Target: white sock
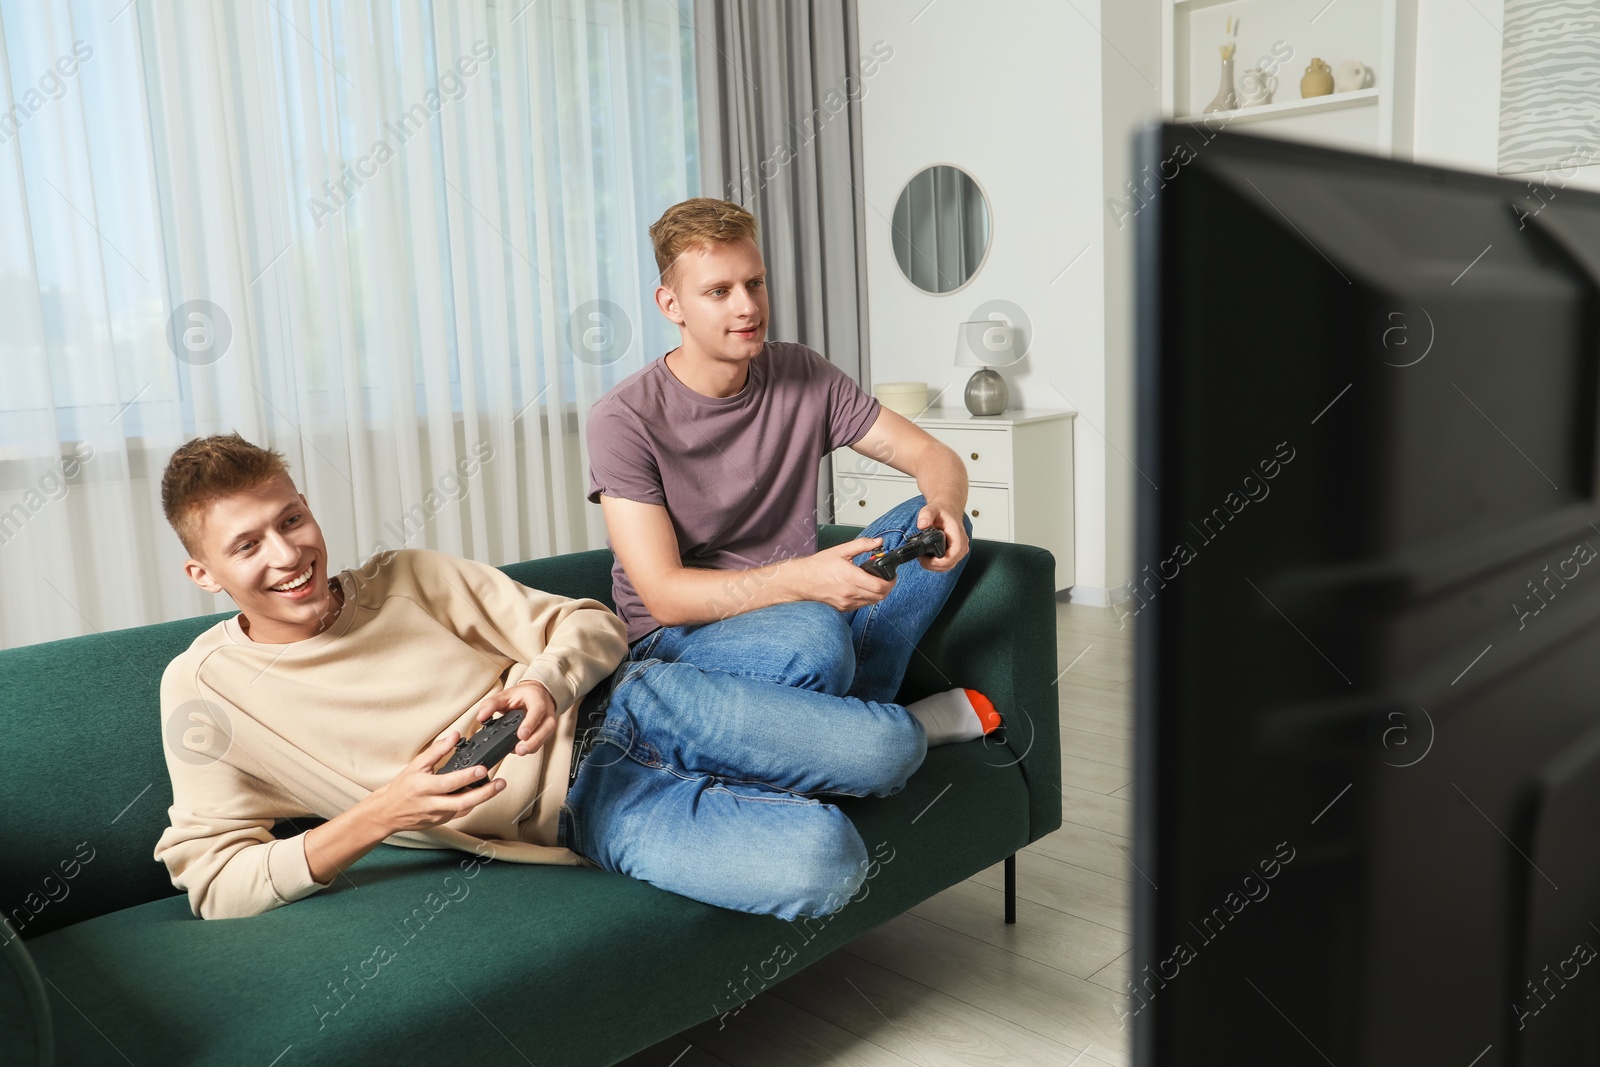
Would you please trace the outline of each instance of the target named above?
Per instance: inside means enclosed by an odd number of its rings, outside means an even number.
[[[990,701],[977,690],[958,688],[930,696],[906,705],[906,709],[923,725],[930,746],[978,739],[1002,725],[1001,720]]]

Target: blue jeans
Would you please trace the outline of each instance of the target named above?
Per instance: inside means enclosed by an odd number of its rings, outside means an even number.
[[[680,663],[626,660],[617,672],[597,744],[583,761],[561,811],[557,842],[595,861],[599,866],[719,907],[792,919],[831,914],[860,889],[870,862],[860,836],[844,812],[814,795],[886,796],[900,790],[926,754],[926,736],[920,724],[899,705],[839,697]]]
[[[839,696],[850,695],[873,701],[893,701],[919,640],[943,607],[970,557],[965,557],[949,572],[932,572],[915,560],[899,567],[891,593],[879,602],[843,613],[815,600],[773,605],[714,622],[660,628],[634,642],[629,656],[636,660],[651,658],[680,662]],[[926,501],[920,494],[895,507],[861,530],[861,537],[883,537],[883,549],[897,548],[906,537],[917,532],[916,517]],[[963,523],[970,538],[971,522],[963,515]],[[868,554],[863,553],[854,558],[859,564]]]
[[[887,796],[899,791],[926,754],[926,736],[920,724],[893,699],[920,638],[941,609],[967,561],[947,573],[930,572],[914,562],[901,566],[892,592],[879,603],[844,613],[816,601],[776,605],[707,624],[661,628],[640,639],[617,671],[599,743],[583,762],[560,816],[561,843],[609,869],[718,906],[788,919],[832,914],[857,892],[868,868],[866,850],[850,819],[818,795]],[[892,549],[915,530],[921,496],[901,504],[862,531]]]

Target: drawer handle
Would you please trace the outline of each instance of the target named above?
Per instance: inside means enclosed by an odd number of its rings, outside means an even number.
[[[979,454],[976,452],[971,452],[971,459],[975,461],[979,459]]]
[[[863,499],[858,501],[858,506],[865,507],[867,502]]]
[[[975,518],[979,516],[979,509],[972,509],[970,513],[971,517]]]

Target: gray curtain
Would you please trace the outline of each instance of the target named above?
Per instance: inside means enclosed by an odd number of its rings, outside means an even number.
[[[757,216],[761,248],[769,274],[770,339],[799,341],[816,349],[869,390],[866,308],[865,227],[860,139],[860,97],[863,91],[855,0],[696,0],[694,11],[702,194],[736,202]]]

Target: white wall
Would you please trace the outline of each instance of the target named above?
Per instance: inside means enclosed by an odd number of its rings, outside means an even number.
[[[1463,8],[1457,0],[1418,0],[1414,157],[1417,161],[1490,173],[1497,171],[1500,109],[1500,74],[1504,42],[1501,35],[1505,0],[1473,0],[1472,9]],[[1555,168],[1547,175],[1512,175],[1542,183],[1538,196],[1547,199],[1562,186],[1600,190],[1600,165],[1567,169]]]
[[[1413,159],[1420,162],[1494,173],[1498,152],[1500,67],[1503,45],[1500,30],[1504,7],[1503,0],[1474,0],[1469,8],[1457,0],[1417,0],[1414,133]]]
[[[1021,307],[1032,322],[1031,348],[1024,365],[1006,371],[1014,406],[1076,409],[1074,489],[1077,582],[1102,589],[1107,585],[1107,449],[1100,433],[1107,421],[1106,395],[1101,52],[1095,0],[936,0],[861,0],[859,18],[861,47],[865,53],[880,39],[895,51],[868,84],[862,102],[871,381],[925,380],[935,392],[955,382],[941,403],[960,407],[960,387],[971,372],[953,366],[957,326],[987,300],[1005,299]],[[900,189],[921,168],[940,163],[957,165],[976,178],[991,204],[993,238],[988,258],[969,285],[951,294],[929,295],[914,288],[897,269],[890,242],[890,220]]]
[[[1133,226],[1126,214],[1108,210],[1107,200],[1118,195],[1133,175],[1132,139],[1136,130],[1159,116],[1162,84],[1160,0],[1102,0],[1103,171],[1101,256],[1105,279],[1105,339],[1106,421],[1103,427],[1110,446],[1106,450],[1106,581],[1100,584],[1115,588],[1133,577],[1133,502],[1138,474],[1135,466],[1133,391],[1134,321],[1133,317],[1134,279]],[[1108,600],[1087,590],[1075,590],[1074,598],[1102,605]]]

